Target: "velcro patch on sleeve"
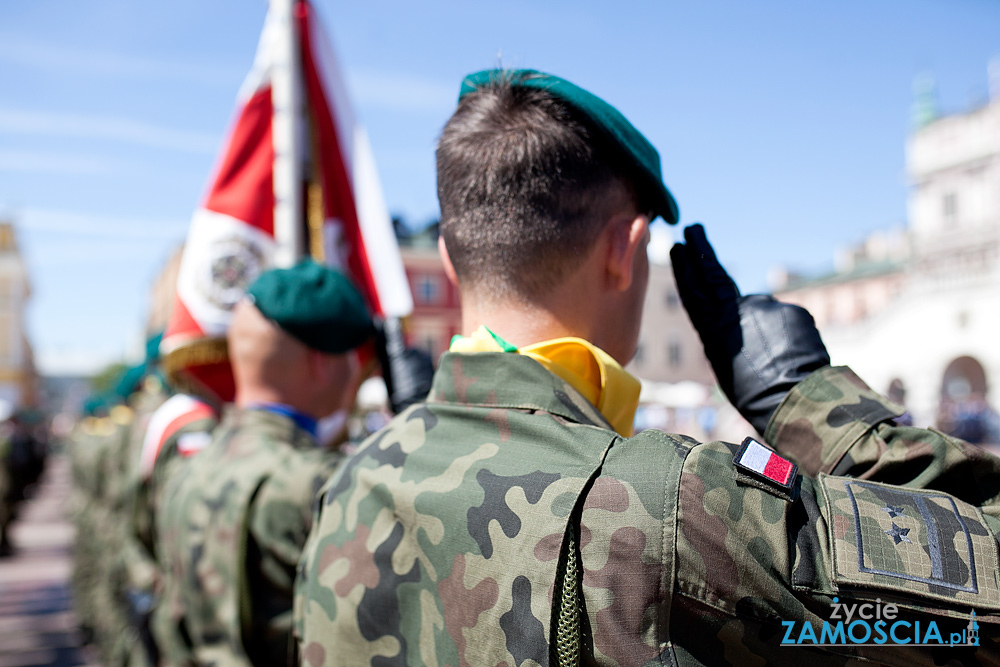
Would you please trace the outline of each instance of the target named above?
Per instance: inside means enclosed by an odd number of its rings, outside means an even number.
[[[206,447],[211,441],[211,434],[207,432],[191,432],[179,436],[177,442],[177,449],[181,456],[186,458],[194,455]]]
[[[734,459],[735,465],[743,471],[777,484],[787,489],[791,488],[797,473],[797,466],[789,460],[782,457],[772,450],[748,436],[743,442]]]

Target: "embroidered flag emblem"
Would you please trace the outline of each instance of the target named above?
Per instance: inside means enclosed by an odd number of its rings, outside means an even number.
[[[739,468],[755,477],[762,478],[786,488],[790,489],[795,480],[797,472],[797,466],[752,438],[748,437],[743,442],[734,459],[735,465]]]

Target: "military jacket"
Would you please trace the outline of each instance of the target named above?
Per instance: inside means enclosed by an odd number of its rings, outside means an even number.
[[[821,461],[845,460],[854,451],[908,459],[887,480],[911,484],[908,489],[879,483],[875,463],[867,480],[826,475],[797,477],[788,490],[736,469],[740,446],[721,442],[704,443],[650,429],[630,438],[619,437],[577,392],[529,358],[507,353],[448,354],[442,358],[428,402],[409,409],[367,440],[324,487],[296,593],[297,628],[304,665],[596,665],[843,664],[853,658],[894,665],[996,662],[1000,589],[997,580],[996,505],[983,496],[997,493],[998,461],[974,457],[960,444],[934,432],[897,428],[891,419],[900,412],[845,369],[824,368],[796,387],[775,418],[775,433],[787,448],[819,448]],[[813,647],[782,646],[790,622],[821,627],[835,600],[892,601],[910,621],[935,618],[962,626],[974,607],[983,644],[978,648],[857,645]],[[950,483],[950,475],[964,468],[990,488],[986,492]],[[579,645],[564,652],[564,637]]]
[[[315,439],[286,416],[262,410],[231,409],[214,433],[212,442],[192,459],[166,484],[164,509],[157,519],[157,550],[165,576],[165,599],[154,615],[155,632],[167,664],[232,665],[280,665],[295,660],[291,632],[293,582],[298,561],[311,524],[314,496],[341,456],[317,449]]]
[[[167,416],[175,418],[166,424],[155,423],[148,418],[143,425],[142,444],[134,465],[132,477],[130,538],[136,543],[141,558],[152,571],[147,577],[140,571],[130,579],[133,586],[151,590],[159,585],[155,582],[158,577],[155,548],[155,517],[161,513],[163,505],[163,492],[167,481],[185,461],[190,454],[185,452],[184,441],[191,439],[198,441],[210,439],[210,434],[218,424],[218,417],[208,405],[184,395],[177,395],[166,401],[150,418],[159,415],[161,410],[170,410]],[[184,413],[171,409],[173,403],[188,408]],[[149,457],[151,461],[140,460]],[[144,466],[152,469],[145,471]],[[157,432],[150,433],[151,428]]]

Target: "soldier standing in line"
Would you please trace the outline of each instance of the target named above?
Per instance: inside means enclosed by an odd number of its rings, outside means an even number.
[[[158,665],[159,652],[151,627],[152,616],[163,595],[164,579],[156,552],[155,520],[164,507],[164,489],[170,476],[184,474],[181,470],[188,459],[207,445],[218,422],[218,410],[208,402],[189,394],[178,393],[167,399],[150,417],[142,434],[141,445],[133,476],[133,487],[131,495],[131,513],[128,523],[128,541],[130,554],[127,596],[132,624],[140,640],[132,644],[131,665]]]
[[[156,665],[158,659],[149,626],[150,615],[162,585],[152,545],[153,503],[161,486],[153,484],[154,472],[158,480],[168,472],[181,457],[176,456],[180,442],[181,456],[195,452],[196,442],[203,446],[209,437],[208,433],[217,423],[217,411],[204,402],[189,396],[172,395],[157,371],[161,334],[147,339],[145,363],[122,379],[120,393],[127,393],[140,377],[139,388],[127,398],[135,413],[129,434],[115,458],[118,466],[113,480],[107,480],[115,499],[114,550],[108,557],[111,561],[113,597],[118,606],[117,617],[125,621],[113,648],[111,665]]]
[[[103,664],[110,665],[118,664],[121,653],[118,648],[128,628],[127,611],[120,598],[118,581],[121,574],[120,562],[122,518],[117,490],[119,463],[132,429],[133,413],[129,407],[120,403],[107,408],[107,415],[84,425],[80,438],[75,440],[74,448],[80,447],[81,477],[86,498],[79,510],[74,548],[74,578],[80,585],[78,616],[85,625],[92,624],[93,637]],[[120,401],[122,396],[106,397],[106,402]]]
[[[493,70],[468,76],[437,148],[442,258],[461,291],[464,333],[441,360],[428,401],[403,412],[350,456],[322,490],[318,516],[305,551],[295,605],[302,658],[310,665],[568,665],[843,664],[855,660],[901,665],[996,662],[1000,589],[996,576],[1000,465],[937,433],[895,426],[899,410],[844,368],[834,368],[806,310],[764,298],[741,299],[697,227],[675,252],[683,295],[724,389],[738,408],[781,450],[798,452],[809,472],[832,471],[909,484],[910,489],[844,477],[799,475],[793,463],[751,437],[739,446],[650,430],[631,436],[640,383],[621,368],[635,352],[648,274],[648,225],[658,215],[676,224],[678,207],[662,182],[658,152],[615,108],[563,79],[537,72]],[[975,607],[983,639],[980,649],[883,645],[781,646],[785,621],[823,623],[837,594],[842,599],[892,601],[912,619],[964,620]]]
[[[72,521],[74,525],[73,570],[71,577],[75,611],[85,644],[96,642],[99,634],[100,620],[95,602],[99,579],[99,569],[98,565],[100,533],[97,528],[98,500],[101,458],[104,454],[104,442],[111,432],[110,424],[106,417],[107,407],[101,397],[90,397],[84,406],[84,416],[75,426],[69,438],[69,447],[73,484],[70,504]]]
[[[248,297],[235,307],[227,338],[237,389],[235,404],[215,431],[212,442],[167,483],[165,506],[157,518],[157,551],[166,579],[165,597],[154,616],[154,632],[166,664],[266,665],[285,664],[294,656],[291,628],[292,589],[299,556],[311,524],[315,493],[341,459],[340,454],[319,449],[316,440],[317,420],[352,402],[362,375],[356,349],[371,338],[375,330],[359,291],[338,271],[307,261],[289,269],[272,269],[262,274],[248,289]]]
[[[153,341],[147,341],[147,355],[145,361],[126,372],[119,383],[118,391],[132,411],[127,434],[120,440],[118,449],[111,454],[109,471],[104,481],[111,501],[111,515],[109,529],[102,537],[104,566],[108,572],[107,585],[116,607],[114,614],[116,621],[111,657],[106,663],[106,667],[125,666],[132,661],[133,647],[141,643],[141,634],[137,626],[128,593],[136,572],[144,570],[144,563],[129,533],[129,521],[133,499],[133,484],[135,463],[146,427],[151,416],[168,397],[160,377],[155,372],[155,359],[149,355]]]

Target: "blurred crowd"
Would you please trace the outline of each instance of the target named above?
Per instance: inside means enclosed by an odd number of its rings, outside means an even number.
[[[17,518],[19,509],[31,493],[43,471],[49,447],[49,433],[47,423],[42,413],[32,409],[14,410],[13,405],[6,401],[0,401],[0,557],[10,555],[14,548],[9,533],[10,524]]]

